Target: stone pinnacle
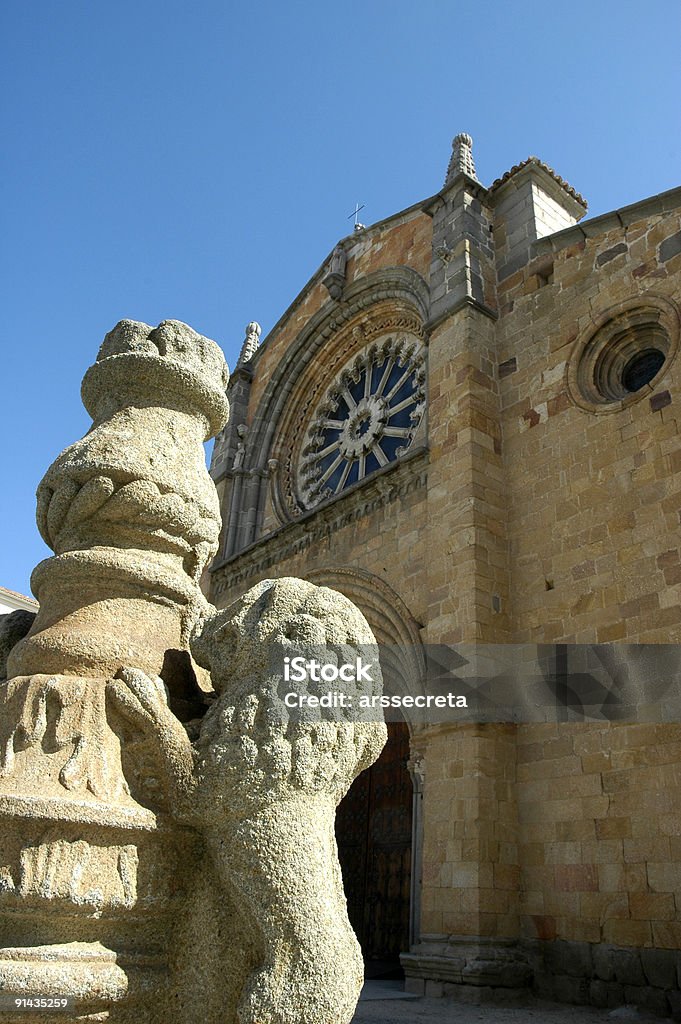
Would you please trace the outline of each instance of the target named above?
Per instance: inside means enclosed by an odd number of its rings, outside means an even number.
[[[237,364],[239,366],[250,360],[257,350],[262,329],[259,323],[252,321],[247,324],[246,329],[246,334]]]
[[[452,141],[452,153],[448,167],[444,186],[451,184],[459,174],[464,174],[473,179],[478,180],[473,159],[472,150],[473,141],[471,136],[465,133],[459,133]]]

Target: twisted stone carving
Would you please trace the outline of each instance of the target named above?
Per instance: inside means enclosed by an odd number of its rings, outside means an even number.
[[[41,607],[29,636],[13,650],[7,667],[10,675],[48,672],[115,671],[121,664],[132,663],[158,674],[166,650],[186,648],[190,632],[205,606],[197,582],[216,549],[220,525],[218,497],[206,470],[202,442],[223,426],[228,410],[224,389],[228,378],[220,348],[179,322],[166,321],[157,328],[124,320],[104,339],[97,360],[85,375],[81,396],[95,423],[86,436],[65,450],[50,466],[37,491],[37,520],[42,536],[57,554],[35,569],[31,582]]]
[[[210,610],[197,582],[217,546],[220,506],[205,467],[203,441],[222,428],[227,416],[227,369],[219,347],[180,322],[168,321],[156,328],[124,320],[107,336],[83,382],[83,400],[94,421],[89,433],[57,457],[38,488],[37,516],[40,532],[56,554],[35,569],[31,585],[41,605],[36,616],[7,615],[0,623],[0,715],[0,989],[26,996],[65,995],[74,998],[78,1014],[103,1013],[118,1021],[170,1019],[161,997],[172,963],[166,937],[187,889],[178,862],[195,863],[200,837],[175,821],[152,743],[132,732],[107,692],[107,683],[125,664],[166,679],[175,706],[191,705],[186,696],[199,689],[189,650],[189,635]],[[146,938],[143,950],[130,934],[142,924]]]
[[[319,714],[293,714],[283,698],[283,658],[303,648],[340,664],[373,650],[374,639],[363,615],[341,594],[297,580],[265,581],[220,614],[200,594],[199,578],[216,549],[220,523],[217,496],[206,471],[202,442],[222,429],[227,415],[227,369],[218,346],[173,320],[154,328],[125,320],[107,336],[83,383],[83,400],[94,421],[89,433],[57,457],[38,488],[38,528],[56,553],[35,569],[31,584],[41,604],[36,617],[19,613],[0,617],[0,991],[29,996],[69,996],[75,1009],[65,1020],[96,1019],[133,1024],[349,1024],[363,980],[360,950],[348,922],[333,832],[335,807],[357,774],[377,757],[386,736],[382,721],[357,722],[351,710],[339,709],[327,721]],[[371,693],[381,692],[380,668],[374,655]]]

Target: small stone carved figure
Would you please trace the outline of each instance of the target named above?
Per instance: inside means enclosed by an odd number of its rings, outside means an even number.
[[[242,914],[243,937],[236,928],[220,954],[226,967],[230,961],[230,941],[236,950],[247,941],[255,952],[232,1019],[240,1024],[350,1024],[362,984],[363,966],[359,946],[349,924],[334,836],[335,808],[355,777],[376,759],[386,739],[383,721],[352,721],[353,714],[338,708],[326,721],[317,714],[291,714],[283,694],[294,687],[287,682],[282,689],[284,657],[305,648],[342,663],[354,663],[359,651],[375,650],[375,640],[363,615],[340,593],[301,580],[286,578],[259,583],[224,611],[210,617],[192,643],[194,659],[210,670],[218,698],[209,710],[193,747],[178,720],[169,711],[161,682],[133,669],[124,669],[109,684],[110,694],[124,714],[150,728],[170,779],[179,817],[202,831],[224,899]],[[374,658],[372,693],[381,693],[380,668]]]
[[[342,245],[337,245],[332,252],[330,270],[331,274],[339,274],[344,276],[347,262],[347,255],[345,250]]]
[[[342,294],[346,276],[347,254],[343,246],[339,244],[333,250],[328,271],[324,277],[322,282],[329,292],[330,296],[335,300],[339,300]]]
[[[234,470],[242,468],[243,466],[245,455],[245,438],[249,429],[246,424],[240,424],[237,428],[237,434],[239,439],[234,457],[232,469]]]

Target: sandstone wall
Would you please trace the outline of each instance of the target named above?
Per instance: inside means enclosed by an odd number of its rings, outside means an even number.
[[[668,325],[681,298],[681,220],[663,198],[527,244],[528,262],[484,292],[494,310],[469,301],[427,327],[429,352],[426,448],[319,510],[283,526],[269,497],[260,542],[213,573],[212,596],[221,605],[267,575],[303,575],[318,569],[352,565],[389,585],[420,626],[423,642],[557,643],[678,642],[681,638],[681,455],[677,403],[681,366],[672,337],[663,379],[617,406],[574,400],[576,359],[598,326],[638,306],[655,307]],[[607,1005],[625,997],[622,965],[594,965],[597,945],[638,950],[634,986],[662,991],[673,986],[661,960],[643,962],[641,950],[673,951],[681,948],[681,727],[672,724],[559,724],[448,726],[413,730],[412,748],[425,762],[420,937],[439,943],[437,957],[416,976],[440,986],[462,978],[440,966],[452,939],[513,940],[531,952],[537,979],[561,974],[549,950],[560,950],[571,982],[542,991]],[[346,265],[348,283],[389,267],[409,265],[427,281],[433,255],[430,217],[414,211],[368,233]],[[249,408],[249,421],[257,419],[269,379],[307,320],[329,300],[318,280],[296,302],[257,358]],[[491,279],[482,254],[479,274]],[[494,221],[493,200],[483,216]],[[547,230],[546,209],[536,214]]]

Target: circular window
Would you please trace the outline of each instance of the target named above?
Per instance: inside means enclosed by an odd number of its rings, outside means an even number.
[[[596,412],[615,411],[642,398],[656,387],[676,351],[678,335],[678,315],[674,306],[666,300],[647,297],[651,305],[621,308],[602,320],[600,326],[577,344],[568,365],[567,376],[568,389],[574,401],[583,408]]]
[[[364,350],[339,372],[313,413],[298,467],[299,488],[304,505],[309,508],[337,494],[400,457],[410,447],[422,417],[425,398],[425,366],[423,346],[412,337],[389,338]]]

